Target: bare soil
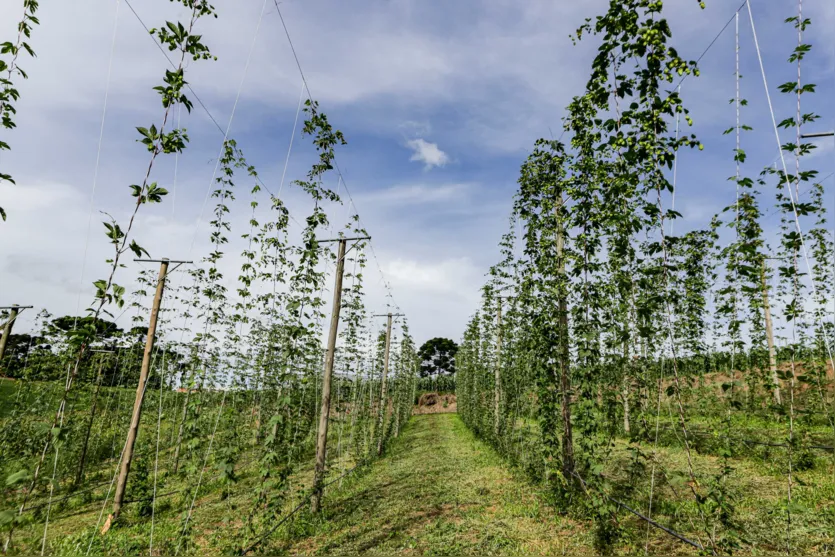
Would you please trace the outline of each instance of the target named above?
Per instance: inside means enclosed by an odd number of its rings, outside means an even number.
[[[457,413],[457,399],[455,394],[440,394],[433,392],[431,393],[425,393],[419,398],[418,403],[413,410],[413,414],[430,414],[453,413]]]

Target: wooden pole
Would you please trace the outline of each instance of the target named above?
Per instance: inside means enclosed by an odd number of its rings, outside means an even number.
[[[172,470],[173,474],[177,474],[179,469],[181,445],[184,433],[185,424],[187,416],[188,406],[191,392],[191,388],[187,384],[186,391],[186,395],[183,404],[183,408],[179,425],[174,455],[174,462]]]
[[[624,414],[623,421],[624,431],[627,435],[631,433],[630,416],[630,399],[629,401],[630,392],[629,385],[630,387],[629,377],[627,373],[628,369],[631,367],[629,347],[629,341],[624,339],[623,350],[623,376],[621,382],[621,394]]]
[[[399,436],[400,418],[400,414],[398,410],[402,399],[402,386],[398,384],[392,405],[393,407],[394,426],[393,427],[393,437],[396,438]]]
[[[99,363],[96,380],[91,403],[90,413],[86,427],[79,460],[79,465],[76,476],[75,483],[76,486],[80,485],[84,476],[84,471],[90,436],[94,422],[97,408],[97,402],[99,394],[104,360],[102,359]]]
[[[148,331],[139,380],[136,392],[134,406],[115,491],[113,511],[107,522],[111,524],[118,519],[123,503],[136,440],[138,433],[144,396],[149,374],[152,354],[155,342],[155,338],[158,319],[169,264],[169,260],[163,259],[160,263],[160,269],[156,291],[151,312]]]
[[[571,419],[571,399],[569,369],[568,317],[567,296],[565,291],[559,291],[558,296],[558,318],[559,322],[558,333],[558,358],[560,369],[560,388],[562,392],[562,399],[561,404],[563,427],[563,473],[566,480],[574,476],[574,467],[573,437]],[[558,272],[562,281],[567,282],[566,276],[564,246],[564,231],[562,221],[561,210],[564,203],[561,191],[558,195],[556,211],[557,215],[557,230],[556,245],[558,264]]]
[[[766,272],[766,263],[764,258],[762,263],[761,274],[761,279],[766,335],[769,357],[769,364],[774,398],[777,405],[782,405],[782,400],[779,379],[777,372],[776,359],[776,351],[774,341],[773,326],[768,294],[768,288]]]
[[[193,361],[189,369],[189,375],[183,384],[185,385],[185,395],[182,408],[182,411],[179,423],[178,430],[173,458],[174,461],[172,469],[173,475],[178,473],[181,454],[181,448],[186,422],[188,415],[188,407],[192,390],[191,385],[194,379],[195,371],[197,364],[197,350],[195,346],[192,357]]]
[[[395,400],[393,404],[394,418],[394,430],[393,434],[394,438],[398,438],[400,427],[400,413],[399,409],[404,397],[404,387],[401,380],[397,385]],[[398,375],[400,375],[404,370],[404,365],[401,358]]]
[[[314,514],[319,511],[321,505],[322,485],[324,478],[326,460],[327,440],[332,377],[341,303],[342,287],[347,239],[339,239],[338,256],[335,275],[335,280],[332,315],[324,367],[319,425],[317,437],[316,458],[314,474],[314,489],[311,499],[311,510]]]
[[[18,316],[19,312],[19,308],[13,305],[10,309],[10,316],[4,327],[2,338],[0,338],[0,363],[2,363],[8,340],[10,337],[14,323]]]
[[[389,313],[387,316],[387,326],[384,361],[384,367],[381,382],[381,393],[379,415],[378,421],[379,425],[379,431],[377,451],[378,455],[382,453],[386,412],[387,414],[387,376],[389,367],[390,355],[390,350],[392,323],[393,314]]]
[[[498,438],[500,427],[500,411],[501,389],[501,361],[502,339],[502,303],[501,298],[498,298],[497,317],[497,349],[496,364],[494,372],[494,433]]]

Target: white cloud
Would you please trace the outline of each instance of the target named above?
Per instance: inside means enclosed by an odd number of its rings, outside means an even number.
[[[337,155],[350,184],[398,302],[408,314],[416,336],[460,335],[467,317],[475,308],[484,270],[495,260],[517,168],[534,139],[559,130],[563,106],[583,88],[596,39],[590,39],[573,49],[567,35],[585,18],[605,10],[605,0],[571,2],[499,0],[448,2],[440,0],[373,0],[349,6],[321,0],[282,3],[281,8],[314,97],[350,142]],[[31,43],[39,57],[20,61],[31,78],[21,82],[16,129],[1,136],[14,148],[0,162],[21,186],[0,188],[0,205],[9,211],[9,222],[0,224],[0,280],[8,302],[41,303],[56,312],[74,312],[85,244],[89,202],[117,3],[111,0],[42,3]],[[120,6],[91,240],[83,284],[84,302],[107,254],[97,210],[107,210],[121,220],[131,200],[125,186],[141,178],[147,165],[147,154],[135,144],[134,125],[147,126],[160,116],[159,97],[149,89],[158,83],[167,63],[123,2]],[[300,77],[273,5],[268,3],[231,132],[268,184],[278,187],[287,146],[265,139],[289,136],[299,96]],[[182,114],[193,143],[179,159],[179,181],[173,213],[173,158],[155,161],[153,178],[172,191],[172,199],[153,211],[143,210],[136,230],[138,241],[155,255],[199,260],[207,251],[206,213],[193,251],[190,246],[221,138],[198,106],[192,115]],[[236,95],[263,3],[217,0],[220,18],[201,20],[199,30],[220,60],[188,65],[188,80],[224,128]],[[697,123],[725,127],[734,120],[730,105],[733,34],[730,28],[702,62],[703,78],[686,81],[684,93]],[[730,158],[691,162],[679,160],[679,202],[688,218],[702,222],[734,195],[731,190],[705,190],[702,184],[725,184]],[[686,1],[666,10],[684,58],[696,58],[736,7],[711,1],[705,11]],[[771,83],[793,70],[784,61],[794,39],[781,22],[794,6],[782,0],[757,12],[759,35],[776,37],[763,46]],[[747,27],[742,27],[745,94],[752,102],[749,120],[761,133],[770,127]],[[374,149],[379,145],[395,148],[404,143],[427,169],[448,165],[451,152],[467,177],[436,186],[414,177],[420,168]],[[812,0],[809,8],[822,13],[810,30],[824,69],[832,67],[832,2]],[[181,4],[150,0],[135,6],[149,27],[183,16]],[[286,182],[303,175],[312,148],[297,137]],[[20,6],[0,2],[0,40],[14,36]],[[245,231],[249,199],[240,194],[240,207],[233,208],[233,236]],[[774,158],[774,137],[763,133],[766,150],[745,147],[753,159]],[[381,310],[382,290],[375,276],[368,279],[369,305]],[[225,276],[234,290],[236,245],[229,245]],[[349,208],[339,206],[331,217],[338,226],[347,218]],[[820,82],[822,115],[832,80]],[[118,278],[126,285],[136,276],[132,267]],[[687,187],[688,174],[698,175],[699,187]],[[372,158],[372,164],[353,158],[358,151]],[[478,182],[478,197],[471,184],[453,182],[461,179]],[[519,156],[506,167],[508,153]],[[713,148],[712,138],[696,132]],[[822,145],[818,157],[832,153]],[[286,186],[282,198],[295,193]]]
[[[420,290],[442,293],[453,293],[463,296],[472,295],[471,288],[461,288],[465,285],[473,285],[472,281],[480,276],[479,270],[468,257],[448,259],[437,262],[420,262],[415,260],[396,258],[387,265],[385,270],[393,283],[411,286]],[[479,291],[476,287],[476,299]]]
[[[452,183],[454,184],[431,185],[422,184],[398,185],[363,196],[362,206],[366,206],[366,201],[370,203],[392,205],[397,206],[401,205],[432,204],[453,201],[459,201],[465,198],[473,186],[466,183]]]
[[[481,267],[468,257],[436,258],[418,259],[394,256],[385,264],[383,269],[392,286],[396,299],[409,318],[411,328],[416,334],[419,343],[434,336],[443,336],[456,339],[462,335],[462,320],[466,319],[476,308],[480,297],[480,287],[483,281],[483,273]]]
[[[810,154],[806,156],[806,160],[814,158],[830,158],[833,152],[835,152],[835,142],[832,137],[813,140],[809,141],[814,144],[816,148],[812,150]],[[821,176],[826,175],[823,172]]]
[[[418,121],[408,120],[400,124],[399,128],[407,135],[415,137],[422,137],[430,134],[432,129],[430,121]]]
[[[449,156],[439,148],[437,144],[428,142],[421,138],[407,141],[407,146],[415,151],[410,159],[412,161],[423,162],[427,170],[432,168],[445,166],[450,160]]]
[[[65,184],[55,183],[37,183],[30,186],[15,187],[8,183],[0,183],[0,196],[5,204],[13,207],[17,210],[25,212],[54,209],[78,198],[77,192]]]

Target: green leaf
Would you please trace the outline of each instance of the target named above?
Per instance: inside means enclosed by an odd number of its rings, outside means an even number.
[[[14,521],[17,515],[16,511],[10,510],[4,510],[0,512],[0,526],[4,526]]]
[[[141,258],[144,255],[149,257],[149,253],[145,249],[138,245],[136,241],[132,240],[129,247],[133,252],[137,258]]]
[[[25,468],[6,477],[5,484],[7,486],[12,486],[25,480],[29,478],[29,473]]]

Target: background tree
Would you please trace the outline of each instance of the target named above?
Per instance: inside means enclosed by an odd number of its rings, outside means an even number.
[[[26,367],[27,359],[30,355],[49,348],[44,338],[39,336],[27,334],[16,334],[12,333],[8,340],[4,357],[0,363],[0,376],[14,377],[18,377]]]
[[[437,377],[443,375],[454,375],[455,371],[455,357],[459,346],[454,341],[444,338],[436,337],[425,342],[420,348],[418,354],[421,362],[420,373],[420,377]]]

